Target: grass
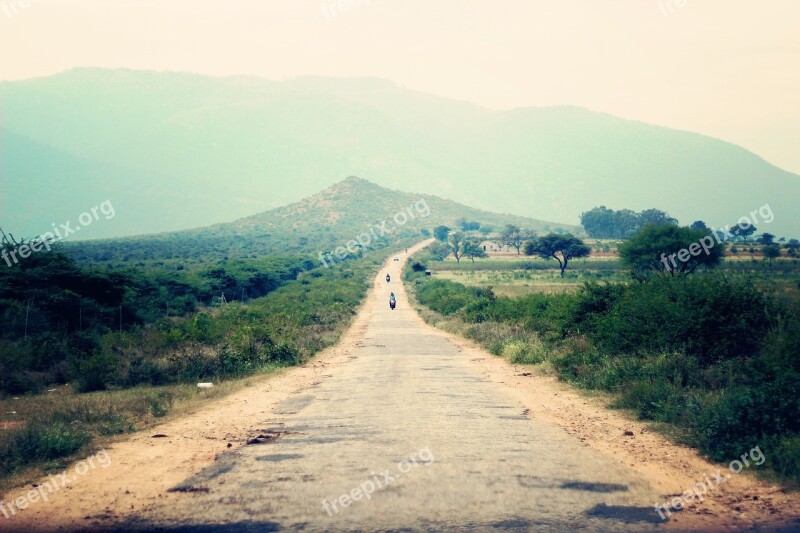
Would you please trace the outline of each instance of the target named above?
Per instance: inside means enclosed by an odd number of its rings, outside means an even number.
[[[456,282],[471,287],[490,288],[499,296],[517,297],[532,294],[554,294],[577,291],[586,281],[615,282],[628,282],[631,278],[616,256],[591,257],[572,261],[563,278],[559,274],[555,261],[509,254],[498,254],[486,259],[480,259],[473,263],[467,259],[457,263],[451,256],[442,261],[427,261],[425,265],[432,270],[434,278]],[[770,264],[761,258],[756,259],[731,256],[724,260],[718,270],[738,274],[754,274],[761,283],[780,287],[788,294],[800,289],[800,259],[782,258]]]
[[[1,492],[32,482],[44,475],[65,469],[73,459],[89,455],[126,434],[145,430],[165,421],[190,413],[203,405],[255,384],[279,369],[275,367],[264,374],[254,377],[217,383],[210,389],[199,389],[194,385],[186,384],[157,387],[143,386],[130,389],[80,394],[69,385],[56,388],[44,394],[13,397],[0,400],[0,487]]]
[[[621,281],[621,274],[613,271],[591,270],[567,271],[564,277],[560,277],[558,271],[526,270],[436,270],[432,276],[436,279],[443,279],[463,284],[471,287],[492,288],[496,295],[512,297],[538,293],[552,294],[575,291],[581,287],[584,281]]]

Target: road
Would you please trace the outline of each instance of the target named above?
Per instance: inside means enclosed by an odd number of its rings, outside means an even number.
[[[126,528],[201,531],[409,531],[526,531],[530,530],[635,531],[657,529],[653,504],[662,498],[638,472],[589,447],[554,423],[532,418],[509,385],[488,379],[466,352],[444,334],[426,325],[410,306],[400,279],[403,261],[392,261],[379,274],[344,362],[281,401],[261,419],[251,421],[259,435],[251,444],[220,455],[215,463],[173,487],[173,496],[144,507],[126,521]],[[398,308],[391,312],[387,302],[391,290],[397,295]],[[390,284],[384,280],[387,271],[393,276]]]

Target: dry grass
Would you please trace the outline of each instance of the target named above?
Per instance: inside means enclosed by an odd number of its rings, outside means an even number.
[[[582,285],[584,280],[570,276],[562,279],[557,272],[516,270],[510,271],[466,271],[450,270],[434,272],[434,277],[474,287],[486,287],[491,286],[496,295],[500,296],[517,297],[535,293],[554,294],[577,291]]]
[[[127,433],[146,430],[162,422],[193,412],[207,404],[268,378],[271,373],[217,383],[210,389],[199,389],[193,384],[174,385],[159,387],[137,387],[131,389],[78,394],[68,385],[49,390],[46,394],[6,398],[0,401],[0,452],[5,452],[1,460],[8,461],[14,458],[8,447],[20,447],[17,441],[33,432],[52,431],[54,427],[65,428],[66,438],[83,434],[84,438],[75,440],[76,450],[72,453],[56,459],[38,459],[28,466],[18,469],[9,464],[0,464],[0,492],[32,482],[43,475],[66,468],[73,460],[84,457],[120,438]]]

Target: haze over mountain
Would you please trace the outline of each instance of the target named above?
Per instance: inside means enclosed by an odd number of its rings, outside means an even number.
[[[311,254],[328,262],[338,260],[330,256],[339,247],[354,246],[351,241],[361,241],[370,249],[382,248],[392,242],[407,238],[422,238],[436,226],[445,225],[455,228],[460,219],[479,222],[482,226],[500,229],[507,223],[541,232],[562,231],[580,233],[580,228],[516,216],[486,212],[433,196],[402,192],[384,188],[357,177],[349,177],[325,190],[292,204],[228,223],[190,230],[140,237],[72,243],[66,246],[67,252],[81,262],[179,259],[183,261],[199,258],[206,260],[257,258],[270,253],[286,253]]]
[[[341,180],[343,176],[357,175],[393,189],[433,194],[482,209],[577,225],[580,213],[598,205],[639,210],[654,207],[665,210],[685,224],[700,218],[713,225],[729,224],[767,202],[774,209],[775,222],[760,229],[789,237],[800,236],[800,219],[794,213],[800,194],[800,176],[785,172],[740,147],[708,137],[644,124],[572,107],[530,108],[499,112],[466,103],[409,91],[383,80],[306,78],[277,82],[251,77],[213,78],[200,75],[121,70],[78,69],[55,76],[0,84],[3,123],[0,132],[1,224],[17,234],[35,235],[108,199],[113,202],[118,216],[92,225],[80,238],[110,237],[183,229],[236,219],[305,198]]]

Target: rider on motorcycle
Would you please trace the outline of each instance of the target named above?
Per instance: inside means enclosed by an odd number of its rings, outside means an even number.
[[[389,283],[391,279],[389,274],[387,272],[386,277],[386,282]]]
[[[395,309],[396,303],[396,298],[393,292],[390,295],[389,301],[390,307],[393,311]]]

